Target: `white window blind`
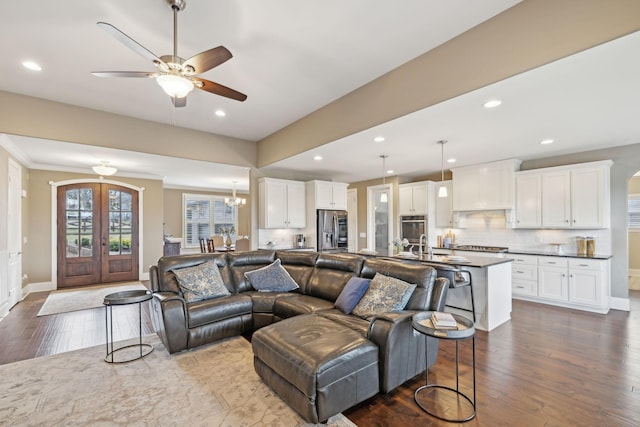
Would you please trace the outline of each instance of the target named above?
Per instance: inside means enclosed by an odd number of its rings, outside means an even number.
[[[640,231],[640,194],[630,194],[628,197],[628,229],[635,229],[635,231]]]
[[[199,240],[209,238],[213,235],[217,234],[221,234],[225,231],[230,230],[235,231],[237,227],[237,215],[235,207],[227,207],[224,202],[224,197],[192,194],[183,194],[183,244],[185,248],[192,248],[199,247]]]

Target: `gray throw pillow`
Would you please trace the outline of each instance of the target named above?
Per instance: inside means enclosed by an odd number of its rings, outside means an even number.
[[[299,288],[299,286],[282,265],[279,258],[268,266],[254,270],[245,272],[244,274],[251,284],[254,289],[264,292],[288,292]]]
[[[408,302],[416,286],[415,284],[410,284],[402,280],[376,273],[364,295],[352,311],[353,314],[364,318],[387,312],[403,310]]]
[[[225,286],[219,270],[215,261],[207,261],[207,262],[191,267],[176,269],[172,270],[176,277],[186,302],[191,302],[225,296],[230,294],[229,290]]]

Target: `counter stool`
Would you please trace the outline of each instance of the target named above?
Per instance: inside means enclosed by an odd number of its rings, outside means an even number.
[[[472,309],[447,305],[449,307],[472,313],[472,318],[475,324],[476,319],[474,298],[472,280],[470,272],[459,268],[453,267],[438,266],[438,277],[446,277],[449,281],[449,288],[458,289],[456,288],[468,287],[470,294],[471,304],[471,308]]]

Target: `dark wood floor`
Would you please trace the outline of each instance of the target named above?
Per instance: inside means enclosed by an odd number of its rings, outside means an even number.
[[[514,300],[512,320],[489,333],[478,331],[476,338],[477,398],[477,418],[461,425],[488,426],[640,426],[640,291],[631,291],[631,312],[611,311],[607,316]],[[105,344],[104,312],[102,308],[42,317],[35,317],[48,293],[31,294],[15,307],[0,324],[0,364],[96,345]],[[414,391],[425,382],[423,374],[386,395],[378,395],[343,413],[360,427],[379,426],[437,426],[454,425],[436,419],[422,412],[414,401]],[[430,380],[455,386],[455,346],[450,342],[442,342],[438,362],[430,370]],[[124,306],[119,314],[115,333],[118,340],[133,337],[138,333],[137,308]],[[461,390],[471,394],[469,341],[460,342]],[[444,395],[437,406],[449,415],[456,414],[458,406]],[[143,304],[143,334],[152,333],[148,308]]]

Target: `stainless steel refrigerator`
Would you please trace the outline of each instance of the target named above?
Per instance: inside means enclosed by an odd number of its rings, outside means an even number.
[[[317,250],[320,252],[346,252],[348,249],[348,230],[347,211],[341,210],[329,210],[317,209]]]

